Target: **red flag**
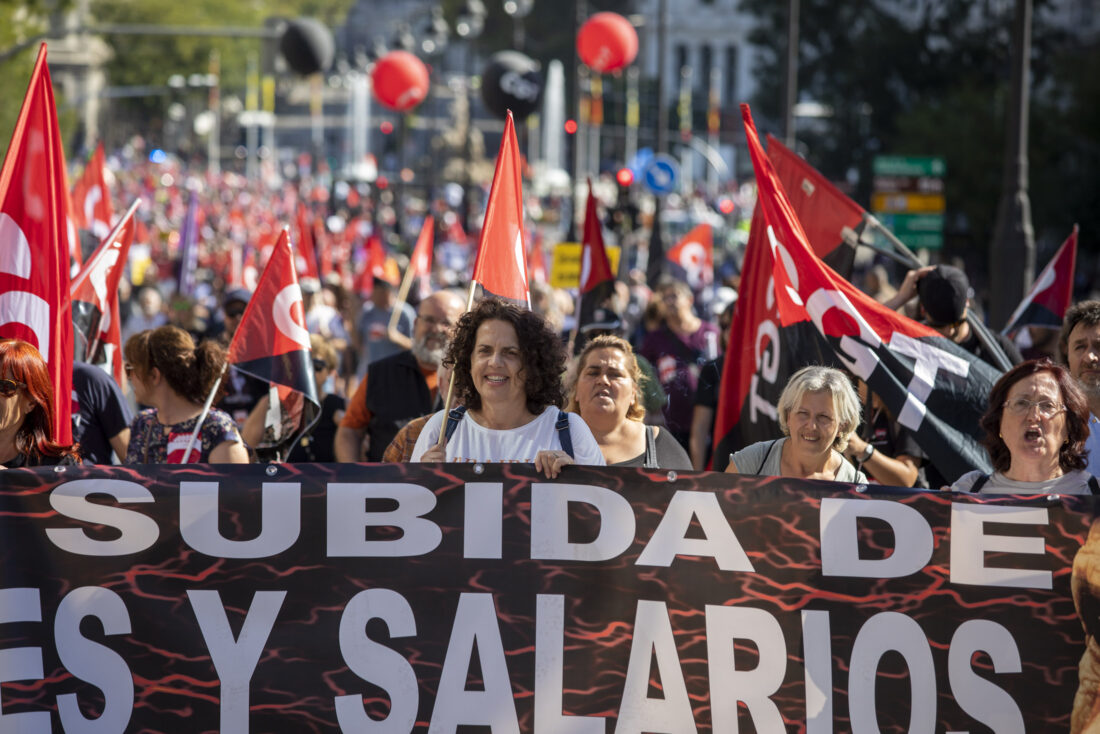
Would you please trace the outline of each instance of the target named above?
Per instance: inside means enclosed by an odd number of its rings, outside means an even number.
[[[666,254],[668,260],[681,270],[686,281],[693,290],[698,291],[713,283],[714,264],[713,251],[713,227],[708,223],[701,223],[693,228],[672,248]]]
[[[769,159],[761,146],[747,105],[741,105],[749,148],[756,175],[760,205],[773,258],[774,293],[783,327],[809,322],[831,347],[837,360],[879,396],[898,423],[910,431],[936,468],[949,482],[971,469],[989,470],[989,458],[980,443],[979,419],[985,410],[988,394],[999,373],[983,361],[926,326],[907,319],[873,300],[816,258]]]
[[[430,280],[434,248],[434,218],[429,214],[425,219],[410,259],[408,267],[413,277],[418,277],[420,281],[420,293],[422,298],[427,296],[430,292]]]
[[[581,257],[580,286],[580,294],[587,294],[600,284],[614,279],[606,252],[602,234],[602,228],[598,215],[596,198],[593,193],[591,179],[588,179],[589,184],[583,233]]]
[[[529,282],[543,283],[544,284],[548,282],[548,275],[546,265],[546,259],[542,247],[543,235],[538,231],[534,236],[531,250],[529,254],[528,265]]]
[[[1027,326],[1040,326],[1058,329],[1072,301],[1075,265],[1078,237],[1078,226],[1075,224],[1072,232],[1039,275],[1032,287],[1009,319],[1002,333],[1011,336]]]
[[[497,160],[492,186],[489,194],[484,223],[481,231],[472,280],[494,295],[523,302],[529,306],[530,300],[527,279],[526,252],[523,240],[523,223],[522,184],[520,174],[520,160],[513,119],[509,111]]]
[[[81,177],[74,186],[72,195],[73,209],[72,215],[78,227],[91,231],[99,240],[103,240],[111,230],[111,224],[114,215],[105,174],[106,167],[103,145],[99,142]]]
[[[78,341],[84,348],[78,351],[83,361],[95,364],[106,364],[119,384],[123,385],[123,372],[118,315],[118,289],[127,261],[135,230],[134,214],[141,200],[135,202],[88,260],[84,267],[71,283],[70,292],[73,304],[73,321]]]
[[[286,389],[278,393],[283,400],[291,392],[299,394],[304,400],[291,401],[296,410],[286,423],[293,426],[293,430],[285,430],[282,425],[266,426],[274,435],[265,436],[264,445],[279,452],[281,461],[297,436],[309,428],[319,413],[319,403],[312,360],[309,332],[306,328],[302,296],[293,264],[294,258],[285,228],[279,236],[228,350],[228,361],[240,371]]]
[[[842,243],[855,241],[866,214],[865,210],[844,194],[802,158],[769,134],[767,138],[768,156],[814,252],[846,277],[851,271],[851,253],[846,268],[837,267],[831,256]],[[839,252],[833,257],[841,257]]]
[[[46,44],[42,44],[0,174],[0,336],[22,339],[37,347],[47,364],[54,389],[52,439],[63,444],[71,444],[72,324],[69,290],[69,251],[66,216],[65,164],[51,82],[46,62]]]
[[[299,203],[297,210],[298,246],[298,252],[295,263],[298,276],[319,279],[313,231],[308,217],[306,208],[304,204]]]

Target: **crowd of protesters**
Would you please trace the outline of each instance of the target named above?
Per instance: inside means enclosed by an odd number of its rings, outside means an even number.
[[[494,299],[476,301],[468,312],[463,272],[472,262],[475,239],[461,231],[460,216],[441,200],[399,211],[395,199],[373,200],[345,187],[338,202],[331,187],[285,183],[273,187],[232,174],[196,177],[177,165],[142,162],[121,169],[113,183],[117,211],[137,195],[149,203],[139,211],[139,233],[119,297],[127,384],[120,387],[103,371],[78,362],[74,370],[74,446],[54,445],[45,430],[52,396],[40,375],[33,347],[11,341],[0,343],[1,464],[9,467],[82,460],[89,463],[242,462],[525,461],[554,477],[570,462],[681,470],[709,468],[726,345],[736,304],[738,279],[732,271],[705,295],[668,275],[648,289],[644,276],[626,266],[613,291],[580,329],[574,294],[533,281],[530,310]],[[871,262],[859,283],[876,300],[923,322],[1005,374],[994,389],[982,424],[994,474],[970,473],[953,486],[973,491],[1088,491],[1100,460],[1100,302],[1085,301],[1070,309],[1059,337],[1033,329],[1025,349],[982,326],[966,274],[953,265],[926,266],[899,275],[896,289],[885,266]],[[810,366],[794,374],[778,403],[781,435],[731,454],[728,471],[939,489],[950,483],[866,385],[838,369]],[[266,243],[284,223],[296,221],[324,240],[324,263],[300,279],[321,415],[285,454],[272,456],[260,451],[272,386],[229,366],[211,411],[202,403],[225,366],[225,351],[250,301]],[[387,230],[392,252],[409,251],[408,235],[428,212],[439,220],[433,292],[397,297],[400,256],[364,269],[370,235]],[[202,243],[193,273],[187,273],[179,230],[189,215]]]

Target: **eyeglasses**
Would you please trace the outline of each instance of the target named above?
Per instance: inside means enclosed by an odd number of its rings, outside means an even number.
[[[1004,407],[1011,413],[1019,416],[1028,415],[1033,407],[1036,407],[1041,417],[1046,418],[1050,418],[1065,410],[1065,406],[1050,400],[1033,401],[1020,397],[1005,402]]]
[[[225,314],[226,318],[239,318],[243,316],[245,308],[233,308],[231,309],[226,309]]]
[[[14,395],[17,391],[26,387],[25,383],[20,382],[5,378],[0,380],[0,395],[6,398]]]
[[[315,372],[318,372],[329,369],[327,364],[324,360],[314,359],[312,362]]]

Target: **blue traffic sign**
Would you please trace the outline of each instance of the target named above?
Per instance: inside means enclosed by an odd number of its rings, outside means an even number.
[[[647,188],[655,194],[667,194],[676,190],[679,186],[680,170],[678,162],[668,154],[657,154],[645,167],[642,178]]]

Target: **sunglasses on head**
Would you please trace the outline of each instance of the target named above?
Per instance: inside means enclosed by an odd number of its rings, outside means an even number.
[[[7,397],[13,396],[17,391],[26,387],[24,383],[5,378],[0,380],[0,396]]]

